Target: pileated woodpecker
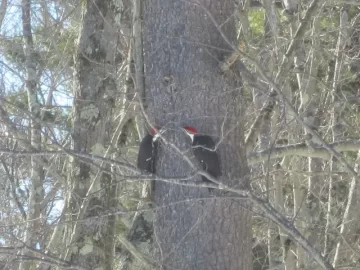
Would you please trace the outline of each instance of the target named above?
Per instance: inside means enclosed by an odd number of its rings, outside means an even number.
[[[155,135],[158,133],[158,129],[154,128],[143,139],[140,144],[138,155],[137,163],[137,167],[141,170],[150,173],[155,173],[155,159],[157,154],[158,146],[159,142],[155,139],[157,139]]]
[[[215,148],[216,145],[214,141],[210,136],[206,135],[200,135],[196,129],[192,127],[184,127],[186,134],[190,137],[192,141],[192,145],[193,153],[195,157],[201,165],[203,170],[210,174],[212,177],[217,178],[221,175],[221,165],[218,154]],[[214,183],[208,179],[204,176],[202,176],[203,182]],[[211,193],[213,189],[209,187],[209,192]]]

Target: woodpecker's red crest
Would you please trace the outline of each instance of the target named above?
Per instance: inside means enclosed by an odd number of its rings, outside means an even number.
[[[190,134],[193,135],[199,134],[198,133],[197,129],[196,129],[192,127],[186,126],[188,127],[184,127],[185,131]]]
[[[150,135],[155,136],[157,133],[158,135],[158,133],[160,129],[159,125],[158,127],[157,125],[156,127],[151,129],[150,134]]]

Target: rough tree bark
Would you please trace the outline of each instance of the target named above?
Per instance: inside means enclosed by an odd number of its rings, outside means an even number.
[[[114,29],[113,4],[112,0],[86,1],[84,8],[83,23],[79,40],[76,62],[76,68],[75,105],[73,134],[74,148],[75,152],[86,152],[105,156],[106,148],[110,143],[111,125],[111,116],[114,103],[116,90],[115,75],[115,68],[116,34]],[[111,175],[93,167],[84,160],[75,160],[73,164],[73,174],[69,185],[74,188],[67,206],[73,211],[72,219],[75,225],[71,228],[69,240],[70,248],[65,255],[65,259],[91,269],[113,269],[115,216],[98,218],[99,214],[116,207],[116,187]],[[86,217],[85,221],[77,222]],[[106,166],[107,171],[111,169]]]
[[[219,68],[220,62],[231,53],[230,48],[221,35],[219,29],[230,40],[235,42],[234,10],[233,1],[206,1],[150,0],[144,3],[144,20],[145,81],[149,115],[152,122],[167,127],[166,137],[183,151],[188,146],[179,127],[186,125],[194,126],[202,133],[209,134],[221,140],[218,148],[222,162],[223,177],[219,180],[234,187],[247,187],[246,177],[248,169],[245,157],[241,108],[241,85],[236,76],[222,75]],[[158,206],[165,206],[156,211],[155,232],[159,246],[159,264],[165,269],[252,269],[251,242],[251,214],[242,207],[248,207],[244,201],[223,198],[198,200],[194,199],[208,195],[207,189],[156,182],[155,187],[155,199]],[[189,175],[191,171],[180,155],[170,147],[163,145],[160,150],[160,156],[156,166],[158,175],[179,177]],[[220,191],[216,191],[217,198],[224,194]],[[192,179],[192,184],[200,179]],[[221,27],[216,27],[213,20]]]

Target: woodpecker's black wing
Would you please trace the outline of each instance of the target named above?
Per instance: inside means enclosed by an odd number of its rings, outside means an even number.
[[[195,135],[193,143],[193,151],[195,158],[199,161],[202,166],[202,169],[208,173],[215,178],[221,177],[221,165],[220,160],[218,154],[215,150],[215,143],[211,137],[206,135]],[[214,183],[209,181],[206,177],[202,177],[203,181]]]
[[[147,134],[143,139],[140,144],[138,155],[137,163],[137,167],[142,170],[151,173],[155,173],[155,161],[157,153],[158,145],[158,141],[153,141],[153,136],[149,134]]]

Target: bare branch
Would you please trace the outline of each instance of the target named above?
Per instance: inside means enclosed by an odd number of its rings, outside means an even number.
[[[291,103],[276,82],[285,75],[283,73],[289,69],[290,65],[289,57],[294,51],[296,49],[298,40],[302,37],[304,31],[305,31],[307,24],[311,17],[318,9],[318,7],[323,0],[314,0],[310,5],[308,10],[297,31],[295,34],[294,38],[291,42],[287,51],[283,58],[279,71],[274,80],[269,77],[265,71],[257,61],[243,52],[242,52],[235,46],[232,43],[226,36],[223,32],[210,12],[204,7],[197,3],[193,3],[205,10],[207,14],[214,24],[221,35],[228,44],[236,51],[242,56],[246,58],[250,63],[254,65],[259,73],[263,80],[267,82],[273,90],[270,95],[271,95],[274,90],[281,98],[289,111],[294,117],[304,128],[308,133],[312,135],[315,140],[323,145],[345,168],[352,176],[358,179],[358,175],[354,170],[347,162],[342,155],[328,145],[323,138],[307,124],[299,115]]]
[[[309,147],[305,142],[301,143],[267,149],[262,151],[249,153],[248,158],[248,164],[253,165],[263,161],[295,155],[296,156],[308,157],[317,158],[327,159],[331,158],[331,154],[329,152],[326,147],[321,146],[317,146]],[[330,144],[327,145],[338,152],[356,152],[360,150],[360,141],[354,140],[349,141],[342,141]]]
[[[335,270],[335,268],[322,256],[320,252],[315,249],[309,242],[299,231],[293,224],[293,223],[288,220],[278,211],[269,203],[260,199],[253,194],[249,193],[250,200],[257,205],[260,209],[264,211],[267,217],[283,228],[285,232],[286,232],[302,247],[326,270]]]

